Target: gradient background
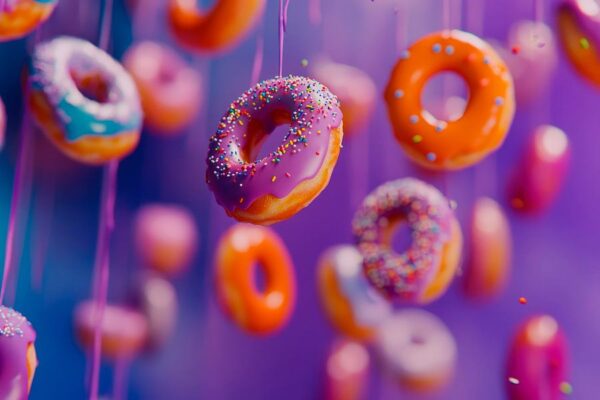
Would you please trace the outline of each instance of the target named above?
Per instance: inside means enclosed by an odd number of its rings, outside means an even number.
[[[380,183],[403,176],[418,176],[437,185],[458,202],[458,213],[465,227],[474,197],[487,194],[504,202],[506,181],[533,126],[547,122],[563,128],[571,139],[573,159],[564,190],[551,210],[541,217],[524,217],[509,212],[515,241],[513,272],[507,292],[490,304],[473,304],[463,297],[458,279],[444,297],[429,307],[452,329],[460,350],[455,378],[444,391],[427,399],[504,399],[504,356],[514,327],[532,313],[547,312],[558,318],[571,343],[573,399],[596,398],[600,368],[600,317],[600,270],[597,266],[600,187],[597,182],[600,169],[599,93],[572,72],[563,55],[548,95],[528,109],[519,109],[506,143],[498,153],[478,166],[446,177],[426,175],[409,164],[392,136],[381,95],[369,128],[361,136],[347,140],[329,186],[307,210],[274,227],[287,244],[295,262],[299,293],[296,310],[287,328],[266,340],[246,336],[227,320],[216,305],[211,278],[213,250],[220,234],[232,224],[207,190],[204,179],[207,140],[227,105],[248,87],[258,31],[265,34],[265,58],[262,79],[277,74],[277,1],[270,0],[262,23],[236,49],[215,57],[185,55],[205,76],[205,104],[193,129],[172,140],[144,134],[138,150],[123,162],[119,175],[116,231],[113,237],[110,301],[124,301],[141,267],[132,250],[131,221],[137,208],[147,202],[176,202],[187,206],[194,212],[201,231],[201,248],[190,272],[176,281],[181,307],[178,329],[161,353],[140,358],[132,367],[129,391],[131,399],[318,399],[322,386],[324,359],[335,334],[320,309],[315,282],[315,262],[327,246],[351,241],[350,218],[363,196]],[[15,306],[31,320],[38,332],[37,349],[40,361],[31,395],[31,399],[84,399],[85,356],[73,340],[71,313],[76,303],[89,295],[96,233],[101,169],[82,166],[63,158],[36,132],[32,199],[23,208],[30,209]],[[300,61],[314,59],[323,52],[335,60],[357,66],[371,73],[381,94],[400,47],[395,33],[404,31],[400,44],[412,42],[425,33],[442,28],[442,0],[322,0],[323,23],[317,26],[308,23],[308,0],[291,0],[284,58],[284,73],[307,74]],[[22,106],[21,73],[31,39],[0,44],[0,95],[7,104],[8,124],[7,143],[0,157],[0,241],[5,237]],[[533,0],[452,0],[452,25],[503,41],[512,21],[533,18]],[[135,37],[174,43],[166,28],[163,15],[165,0],[142,1],[149,14],[133,26],[124,3],[115,1],[112,52],[119,58]],[[65,33],[94,39],[97,35],[99,0],[61,0],[56,12],[40,33],[42,39]],[[368,399],[413,398],[375,370],[371,377]],[[46,266],[42,289],[32,288],[30,270]],[[111,369],[108,364],[102,373],[102,392],[110,393]],[[544,1],[545,19],[552,24],[556,1]],[[407,24],[397,27],[399,16],[393,12],[397,3],[405,7]],[[519,296],[528,297],[528,305],[518,303]],[[477,14],[484,2],[485,14]]]

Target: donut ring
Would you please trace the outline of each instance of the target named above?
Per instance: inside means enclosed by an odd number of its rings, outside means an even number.
[[[378,327],[375,343],[375,348],[385,368],[404,386],[414,391],[431,391],[439,388],[448,382],[452,375],[455,368],[457,353],[457,346],[453,335],[442,321],[434,315],[426,311],[418,309],[402,309]]]
[[[503,142],[513,119],[515,108],[513,81],[506,65],[489,44],[471,34],[454,30],[431,34],[421,39],[405,51],[393,70],[385,92],[388,112],[396,138],[411,159],[426,168],[452,170],[464,168],[474,164],[499,147]],[[430,77],[445,71],[454,72],[463,78],[471,93],[463,116],[453,121],[439,120],[421,106],[421,93]]]
[[[528,319],[518,328],[509,350],[506,373],[506,388],[509,400],[560,400],[565,398],[560,385],[567,381],[569,354],[567,341],[556,320],[549,315],[538,315]]]
[[[215,262],[217,292],[221,303],[226,312],[242,329],[255,334],[269,334],[283,327],[290,317],[295,304],[295,283],[292,261],[284,244],[274,231],[266,227],[241,224],[237,224],[228,230],[220,240],[217,250]],[[261,267],[265,276],[266,288],[260,292],[256,287],[254,275],[257,266]]]
[[[343,136],[342,117],[338,100],[325,86],[309,78],[294,76],[287,76],[264,81],[250,89],[234,102],[221,120],[216,133],[210,139],[206,180],[218,203],[225,208],[227,214],[240,221],[266,225],[289,218],[311,203],[327,185],[338,157]],[[290,127],[280,146],[262,159],[255,160],[260,146],[277,125],[289,123]]]
[[[209,12],[201,12],[198,8],[195,1],[183,0],[170,0],[168,7],[168,18],[170,27],[177,40],[184,46],[201,51],[219,51],[232,46],[242,39],[245,34],[253,27],[263,14],[266,0],[218,0]]]
[[[149,337],[148,324],[144,315],[137,311],[121,306],[107,304],[104,310],[103,320],[101,322],[101,333],[102,355],[112,359],[131,359],[141,351],[146,345]],[[97,306],[94,301],[85,301],[78,306],[75,311],[75,330],[80,343],[87,349],[93,349]]]
[[[462,235],[459,224],[448,204],[447,200],[436,188],[416,179],[406,178],[386,183],[377,188],[366,197],[353,218],[353,231],[359,249],[364,257],[363,266],[367,277],[371,284],[388,298],[410,303],[429,303],[443,294],[454,276],[460,260],[462,245]],[[412,232],[412,243],[407,251],[401,254],[396,253],[391,247],[392,233],[399,222],[407,222]]]
[[[60,37],[36,46],[33,53],[28,81],[28,101],[35,121],[47,137],[66,155],[78,161],[93,165],[100,165],[112,160],[122,158],[134,150],[139,140],[143,117],[138,92],[132,79],[122,66],[105,52],[85,40],[69,37]]]
[[[13,0],[6,3],[1,11],[0,9],[0,42],[4,41],[8,41],[20,38],[28,34],[41,24],[47,20],[52,13],[58,1],[59,0]]]
[[[172,135],[180,132],[191,124],[196,117],[201,106],[202,90],[202,79],[198,72],[186,64],[184,60],[174,51],[168,47],[149,41],[145,41],[132,46],[124,56],[123,63],[135,81],[140,95],[145,117],[145,123],[153,132],[166,135]]]
[[[594,2],[578,0],[564,0],[559,7],[557,13],[557,23],[559,39],[566,54],[571,63],[578,72],[590,82],[599,87],[600,85],[600,11]]]
[[[340,331],[346,335],[356,339],[368,341],[374,336],[376,326],[391,314],[391,307],[388,302],[379,295],[368,283],[362,271],[362,257],[360,253],[354,246],[346,245],[339,245],[326,250],[320,258],[318,264],[318,284],[321,301],[328,317],[332,324]]]
[[[5,399],[27,399],[38,363],[35,347],[36,333],[28,320],[20,313],[10,308],[4,306],[0,306],[0,364],[2,367],[0,370],[0,398]]]

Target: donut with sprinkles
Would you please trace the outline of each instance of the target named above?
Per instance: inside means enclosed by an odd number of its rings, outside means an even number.
[[[513,80],[505,63],[490,45],[474,35],[460,31],[453,30],[434,33],[420,39],[401,55],[391,74],[385,93],[388,112],[396,138],[411,159],[426,168],[441,170],[452,170],[464,168],[474,164],[502,145],[513,119],[515,108]],[[465,82],[469,90],[469,98],[464,114],[456,120],[440,120],[421,106],[421,94],[426,84],[433,76],[443,72],[457,73]]]
[[[364,271],[371,284],[390,300],[407,303],[429,303],[443,294],[454,276],[459,263],[462,249],[462,235],[461,230],[447,199],[433,186],[412,178],[404,178],[381,185],[366,197],[353,218],[353,232],[359,249],[362,254]],[[408,249],[400,254],[393,249],[391,243],[394,231],[400,223],[407,223],[410,229],[412,241]]]
[[[208,186],[213,192],[217,201],[229,215],[240,221],[268,225],[291,217],[309,204],[327,186],[338,157],[343,137],[342,116],[338,99],[322,84],[306,77],[288,76],[263,81],[250,89],[232,103],[219,124],[216,133],[210,138],[206,178]],[[264,157],[257,158],[260,147],[269,134],[279,125],[290,124],[280,146]]]

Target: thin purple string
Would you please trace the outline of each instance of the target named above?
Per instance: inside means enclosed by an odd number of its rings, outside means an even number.
[[[279,0],[279,76],[282,77],[283,75],[283,55],[284,39],[285,33],[287,29],[287,14],[289,6],[290,0],[287,0],[284,7],[283,0]]]
[[[264,33],[261,29],[257,37],[256,46],[256,51],[254,56],[252,72],[251,77],[251,87],[258,83],[262,68],[264,56]]]

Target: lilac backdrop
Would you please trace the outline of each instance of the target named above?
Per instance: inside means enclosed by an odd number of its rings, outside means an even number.
[[[203,73],[206,83],[206,105],[193,129],[172,141],[145,134],[137,151],[123,162],[119,177],[118,220],[113,242],[111,300],[123,301],[139,267],[132,248],[130,223],[136,208],[148,201],[177,202],[191,207],[201,228],[201,250],[191,272],[176,282],[182,307],[177,332],[161,353],[141,358],[132,366],[130,399],[317,399],[321,389],[324,357],[335,335],[320,309],[315,286],[315,261],[327,246],[351,241],[350,219],[359,201],[370,189],[388,180],[410,175],[430,180],[458,202],[458,213],[464,225],[475,195],[489,195],[504,201],[504,186],[530,130],[540,123],[552,123],[566,130],[573,147],[572,168],[563,191],[554,207],[543,217],[524,217],[510,213],[515,245],[513,272],[507,292],[490,304],[473,304],[464,299],[457,281],[444,297],[428,308],[443,319],[455,335],[460,349],[456,376],[447,389],[431,399],[503,399],[503,368],[506,346],[516,324],[532,313],[549,312],[559,320],[571,342],[573,398],[589,399],[598,393],[597,375],[600,370],[600,319],[596,308],[600,298],[600,271],[596,263],[599,224],[597,175],[600,168],[598,124],[598,92],[575,75],[562,56],[549,94],[532,107],[519,110],[503,149],[476,168],[445,176],[424,174],[410,165],[393,139],[381,95],[373,120],[362,136],[347,140],[329,186],[308,209],[275,227],[293,254],[298,282],[298,304],[289,325],[277,335],[263,340],[246,336],[224,317],[215,303],[211,275],[211,261],[218,236],[233,223],[216,204],[203,181],[207,140],[227,104],[249,86],[257,32],[265,34],[265,62],[261,78],[273,77],[277,69],[277,1],[270,0],[263,24],[233,51],[214,58],[186,55]],[[95,240],[100,171],[67,161],[37,135],[31,217],[22,262],[16,306],[31,319],[38,331],[38,353],[41,361],[32,390],[32,399],[83,398],[85,358],[72,339],[71,310],[89,291]],[[286,73],[307,73],[300,63],[324,52],[336,61],[355,65],[371,73],[381,94],[398,52],[398,41],[410,43],[425,33],[442,28],[442,0],[322,0],[323,23],[318,26],[308,24],[308,0],[291,0],[283,66]],[[21,109],[20,70],[26,59],[26,41],[0,44],[0,94],[7,104],[9,117],[8,145],[0,157],[0,226],[6,226]],[[452,27],[467,25],[478,34],[503,40],[512,21],[533,17],[533,0],[452,0]],[[160,14],[165,0],[147,1],[148,16],[133,28],[124,3],[116,2],[112,52],[120,57],[134,36],[172,42]],[[94,39],[99,0],[62,0],[58,10],[40,34],[46,38],[64,32]],[[369,399],[413,398],[400,392],[394,383],[374,372],[369,387]],[[43,250],[44,237],[49,239],[43,290],[31,289],[29,267],[37,265],[32,254]],[[544,4],[546,20],[551,21],[556,2],[548,0]],[[103,369],[103,392],[110,391],[110,367]],[[519,305],[520,295],[528,298],[528,305]],[[400,3],[407,14],[393,12]],[[476,12],[485,5],[483,20]],[[398,29],[397,20],[409,22]]]

